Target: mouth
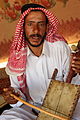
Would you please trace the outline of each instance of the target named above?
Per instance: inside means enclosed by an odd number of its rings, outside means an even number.
[[[40,37],[34,36],[30,37],[35,41],[40,39]]]
[[[32,39],[38,40],[42,38],[42,36],[38,34],[34,34],[30,36]]]
[[[44,41],[45,40],[41,38],[43,37],[37,36],[29,36],[27,40],[29,45],[31,45],[33,47],[37,47],[41,45]]]

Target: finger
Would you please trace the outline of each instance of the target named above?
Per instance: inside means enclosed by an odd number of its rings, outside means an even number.
[[[6,99],[6,102],[9,104],[13,104],[17,103],[17,100],[15,99]]]
[[[15,89],[13,87],[9,87],[8,90],[8,91],[15,92]]]
[[[11,92],[9,91],[14,92],[15,91],[14,88],[10,87],[8,88],[4,88],[3,91],[5,92],[9,92],[7,91]]]
[[[74,56],[73,59],[73,61],[79,60],[80,62],[80,56]]]
[[[13,99],[10,94],[14,92],[14,89],[10,88],[5,88],[3,89],[4,93],[3,92],[4,99],[8,100],[6,99],[10,98],[8,99]]]
[[[73,60],[71,64],[71,66],[80,68],[80,60]]]
[[[3,88],[3,91],[6,92],[8,91],[8,88]]]
[[[80,69],[76,68],[77,67],[72,67],[72,70],[76,72],[74,73],[79,73],[80,75]]]
[[[4,88],[5,93],[4,94],[5,96],[10,97],[12,96],[9,94],[14,94],[19,97],[21,97],[20,92],[19,91],[15,91],[15,89],[11,87],[7,88]]]
[[[9,95],[4,96],[6,95],[3,96],[5,100],[8,104],[13,104],[17,103],[17,100]]]
[[[76,62],[77,63],[72,63],[71,65],[73,68],[80,69],[80,63]]]
[[[6,97],[11,97],[10,94],[13,93],[13,92],[7,89],[4,89],[4,94],[3,92],[5,98]]]

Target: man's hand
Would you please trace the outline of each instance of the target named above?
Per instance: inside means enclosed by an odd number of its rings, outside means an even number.
[[[80,40],[79,40],[75,50],[73,48],[72,50],[76,52],[72,54],[72,59],[71,66],[73,71],[75,71],[75,73],[79,73],[80,75]]]
[[[71,83],[73,76],[74,78],[77,74],[78,72],[80,75],[80,55],[78,53],[77,55],[74,53],[71,54],[71,59],[69,72],[67,76],[66,81],[67,83]]]
[[[80,75],[80,54],[79,56],[75,56],[73,57],[71,67],[72,65],[72,70],[76,72],[74,73],[79,73]]]
[[[15,98],[11,97],[10,93],[11,94],[12,93],[19,97],[20,97],[19,92],[15,93],[15,92],[14,88],[10,87],[9,88],[5,88],[3,89],[4,93],[3,91],[3,96],[5,100],[8,104],[16,104],[17,102],[17,100]]]

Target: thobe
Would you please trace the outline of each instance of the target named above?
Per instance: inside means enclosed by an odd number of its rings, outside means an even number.
[[[70,59],[70,54],[71,52],[69,47],[65,42],[61,41],[59,41],[52,43],[45,41],[44,44],[42,54],[38,57],[33,54],[29,49],[30,48],[26,48],[28,49],[27,56],[26,71],[26,75],[27,79],[26,80],[29,90],[30,95],[34,102],[37,103],[42,104],[43,101],[47,90],[53,73],[55,68],[59,69],[58,70],[58,73],[55,79],[58,80],[62,81],[66,81],[67,74],[68,74]],[[0,120],[11,120],[15,119],[20,120],[33,120],[37,117],[32,113],[32,110],[30,113],[29,109],[25,111],[22,107],[19,107],[23,104],[20,102],[16,102],[18,103],[11,106],[15,107],[11,110],[13,111],[6,111],[0,116]],[[13,87],[17,90],[19,90],[20,86],[17,79],[17,76],[13,76],[15,75],[11,76],[10,75],[11,87]],[[73,120],[80,120],[80,99],[79,101],[73,116]],[[76,84],[80,84],[80,75],[77,75],[77,76],[73,78],[72,83]],[[21,93],[22,98],[25,100],[25,96]],[[21,114],[19,116],[19,114],[21,110]],[[31,115],[31,119],[30,117]]]

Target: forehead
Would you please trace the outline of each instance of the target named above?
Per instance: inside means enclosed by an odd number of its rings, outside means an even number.
[[[25,20],[41,20],[45,21],[46,19],[46,15],[41,11],[32,11],[26,16]]]

